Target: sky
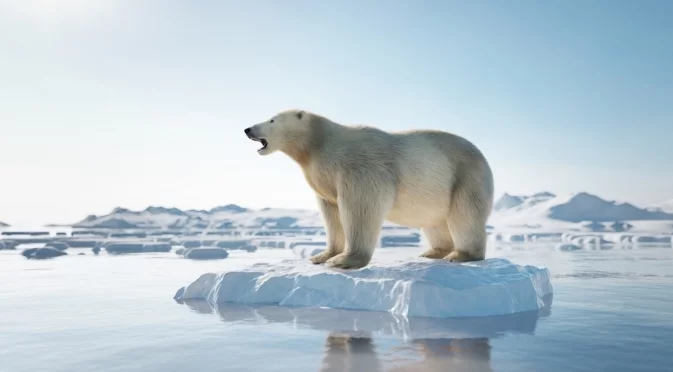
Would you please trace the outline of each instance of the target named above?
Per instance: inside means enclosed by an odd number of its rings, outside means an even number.
[[[523,194],[546,190],[558,193],[586,191],[608,198],[646,205],[673,198],[673,26],[673,2],[667,1],[373,1],[293,1],[57,0],[0,0],[0,221],[16,225],[77,222],[90,214],[104,215],[117,206],[140,210],[150,205],[202,209],[230,203],[251,207],[316,208],[314,197],[298,166],[282,153],[264,157],[255,153],[260,144],[248,140],[242,130],[290,107],[314,111],[342,124],[367,124],[387,130],[430,128],[450,131],[471,140],[484,152],[494,172],[496,191]]]

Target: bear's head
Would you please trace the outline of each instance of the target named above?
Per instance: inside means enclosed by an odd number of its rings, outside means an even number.
[[[310,135],[309,114],[302,110],[289,110],[277,114],[267,121],[254,125],[244,130],[245,134],[252,140],[261,142],[262,147],[257,150],[260,155],[267,155],[277,151],[282,151],[288,153],[302,146]]]

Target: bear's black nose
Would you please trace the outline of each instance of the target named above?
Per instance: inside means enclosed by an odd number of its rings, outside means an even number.
[[[248,134],[251,130],[251,128],[247,128],[244,130],[245,134]]]

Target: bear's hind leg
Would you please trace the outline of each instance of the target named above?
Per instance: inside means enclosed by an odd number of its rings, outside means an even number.
[[[450,232],[454,243],[454,251],[447,255],[444,259],[453,262],[463,262],[483,260],[485,255],[487,241],[486,226],[486,222],[490,213],[490,207],[488,195],[475,184],[465,183],[457,188],[453,194],[450,208],[448,226]]]
[[[475,258],[472,254],[462,251],[455,251],[445,257],[444,259],[451,262],[456,262],[456,263],[473,261],[480,260],[480,259]]]
[[[454,247],[452,238],[447,225],[443,224],[444,225],[427,228],[423,228],[422,230],[426,237],[430,245],[429,249],[422,253],[420,257],[423,257],[433,259],[440,259],[445,257],[453,251]]]
[[[310,261],[314,264],[320,264],[324,263],[331,258],[343,252],[345,245],[345,237],[342,225],[340,219],[339,210],[337,206],[326,201],[321,198],[318,198],[318,202],[325,224],[327,235],[327,247],[325,251],[310,258]]]

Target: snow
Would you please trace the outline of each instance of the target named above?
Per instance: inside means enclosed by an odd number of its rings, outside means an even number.
[[[227,227],[245,227],[256,228],[264,226],[284,228],[297,227],[317,227],[322,226],[322,218],[317,210],[267,208],[259,210],[251,210],[231,204],[221,207],[216,207],[208,211],[198,211],[194,210],[182,211],[176,208],[150,207],[142,211],[133,211],[123,208],[116,208],[109,214],[102,216],[89,216],[74,226],[79,227],[108,227],[131,228],[168,228],[175,229],[190,228],[201,229]]]
[[[377,261],[360,270],[336,270],[302,260],[286,260],[276,264],[258,263],[244,269],[216,274],[207,272],[190,284],[178,290],[174,298],[179,301],[194,300],[206,300],[212,304],[225,303],[278,305],[283,306],[381,311],[400,315],[441,318],[503,315],[543,309],[545,297],[553,295],[549,271],[545,268],[515,265],[507,259],[493,258],[481,261],[461,264],[419,258],[411,261]]]
[[[668,213],[672,213],[673,215],[673,199],[667,201],[649,206],[648,210],[658,211],[662,211]]]
[[[582,192],[557,196],[549,193],[538,193],[531,196],[513,196],[506,194],[496,203],[496,207],[489,220],[489,225],[494,226],[497,231],[518,232],[525,230],[554,231],[593,230],[618,231],[624,229],[643,231],[671,231],[669,226],[673,226],[673,214],[667,214],[660,210],[641,208],[628,203],[609,201],[588,193]]]
[[[507,209],[513,208],[522,204],[525,199],[520,196],[516,196],[505,193],[501,198],[495,201],[493,209],[497,211]]]

